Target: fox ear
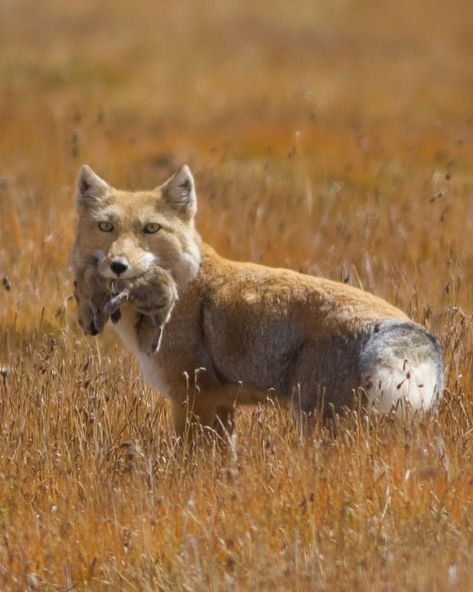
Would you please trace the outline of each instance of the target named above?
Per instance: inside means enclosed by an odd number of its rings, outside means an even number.
[[[80,170],[77,181],[77,203],[83,205],[88,206],[104,197],[110,186],[101,178],[87,165],[83,165]]]
[[[181,215],[187,218],[192,218],[195,214],[197,210],[197,201],[194,180],[189,166],[185,165],[160,187],[162,197],[169,205]]]

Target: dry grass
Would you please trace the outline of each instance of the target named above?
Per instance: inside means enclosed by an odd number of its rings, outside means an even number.
[[[0,590],[470,590],[473,573],[473,408],[472,299],[473,260],[472,139],[471,2],[430,0],[387,2],[238,1],[157,3],[153,1],[2,0],[0,11],[0,334]],[[108,333],[94,341],[81,336],[75,321],[67,261],[74,231],[73,182],[79,165],[85,160],[115,184],[136,188],[158,184],[184,160],[195,170],[200,195],[199,225],[205,238],[224,254],[294,268],[361,285],[397,304],[440,336],[446,348],[449,386],[437,417],[395,424],[385,419],[370,425],[356,414],[338,421],[334,433],[319,425],[311,437],[302,437],[288,414],[272,406],[240,412],[235,437],[227,447],[204,441],[194,452],[176,447],[169,429],[167,404],[143,384],[135,364]]]

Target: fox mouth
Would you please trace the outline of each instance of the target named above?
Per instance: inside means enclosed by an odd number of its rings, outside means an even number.
[[[98,269],[100,275],[105,278],[117,281],[128,280],[136,279],[144,274],[146,270],[138,271],[132,269],[128,269],[120,274],[116,274],[108,265],[105,269]]]
[[[144,275],[150,268],[150,267],[158,262],[158,258],[154,255],[150,253],[146,253],[136,262],[134,266],[130,265],[126,257],[116,257],[111,260],[104,252],[97,252],[95,258],[98,271],[101,276],[105,278],[118,281],[125,280],[134,280]]]

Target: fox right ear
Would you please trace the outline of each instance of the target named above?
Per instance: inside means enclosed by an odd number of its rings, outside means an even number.
[[[165,201],[176,211],[182,216],[188,219],[193,217],[197,210],[197,202],[194,179],[188,165],[181,166],[181,169],[163,184],[160,189]]]
[[[110,186],[101,178],[87,165],[83,165],[80,170],[77,181],[77,203],[87,206],[101,199],[107,192]]]

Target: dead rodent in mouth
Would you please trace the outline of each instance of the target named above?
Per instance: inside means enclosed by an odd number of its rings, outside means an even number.
[[[147,337],[145,345],[140,338],[139,343],[147,353],[156,353],[159,349],[161,341],[163,328],[170,317],[172,309],[178,297],[175,283],[170,273],[157,265],[152,265],[144,274],[130,280],[114,280],[100,276],[95,261],[87,264],[76,272],[74,286],[75,290],[74,294],[78,305],[79,323],[86,334],[96,335],[102,331],[106,322],[110,319],[116,324],[120,318],[120,306],[127,301],[143,317],[149,317],[157,331],[146,332]],[[144,324],[142,317],[137,325],[137,332],[141,331]]]
[[[105,313],[112,316],[124,302],[129,302],[141,316],[150,318],[155,329],[149,337],[149,331],[144,330],[143,318],[137,323],[138,341],[141,347],[148,353],[156,353],[160,347],[163,329],[169,319],[173,308],[178,298],[176,285],[170,273],[157,265],[153,265],[142,275],[130,282],[123,280],[117,282],[115,287],[117,294],[104,306]],[[143,339],[146,343],[143,348]],[[147,340],[143,338],[146,333]]]

